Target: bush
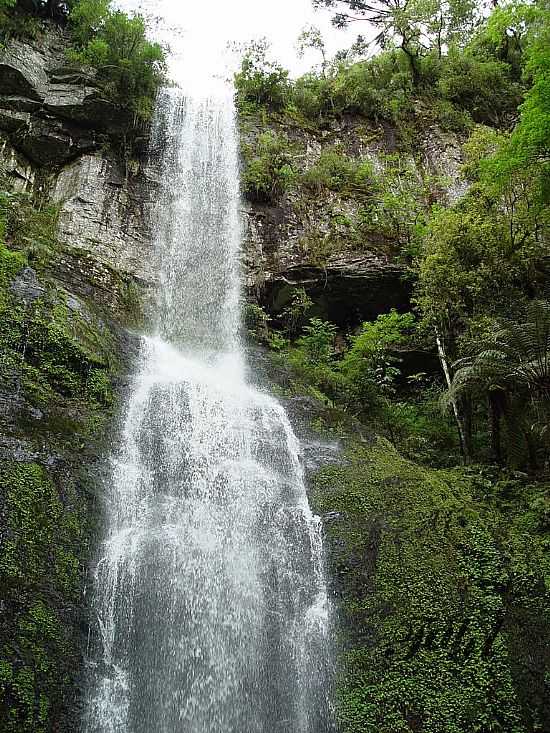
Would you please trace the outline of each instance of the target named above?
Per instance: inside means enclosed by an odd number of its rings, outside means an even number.
[[[251,44],[247,47],[241,64],[241,71],[235,75],[235,85],[239,108],[245,102],[261,105],[274,109],[281,109],[287,101],[289,87],[288,72],[278,64],[267,59],[268,45],[266,39]]]
[[[315,191],[325,188],[341,192],[347,192],[364,193],[368,191],[374,177],[374,167],[369,159],[358,160],[348,157],[337,147],[333,147],[322,152],[316,164],[307,170],[302,177],[302,183],[307,187]]]
[[[279,136],[272,132],[265,132],[259,136],[253,150],[250,146],[243,146],[244,169],[241,178],[244,195],[251,201],[259,203],[274,203],[284,192],[291,183],[294,177],[291,161],[290,145],[286,138]]]
[[[267,343],[269,339],[269,324],[270,318],[263,308],[255,303],[246,303],[244,311],[244,324],[247,332],[250,337],[262,343]]]
[[[34,266],[45,264],[51,255],[57,241],[58,207],[50,205],[40,208],[36,207],[29,195],[21,193],[10,193],[0,190],[0,242],[7,241],[12,248],[26,253],[30,264]]]
[[[23,11],[18,7],[16,7],[17,0],[0,0],[0,46],[11,38],[23,38],[34,39],[39,35],[40,25],[38,18]]]
[[[394,347],[404,341],[407,334],[414,325],[415,319],[411,313],[400,314],[393,310],[389,313],[380,315],[376,321],[363,323],[360,332],[351,339],[351,348],[346,352],[339,365],[339,371],[343,375],[350,397],[359,402],[363,408],[372,401],[373,387],[383,394],[393,394],[395,378],[401,373],[397,366],[399,360],[390,353],[390,347]]]
[[[510,68],[506,63],[495,60],[482,60],[468,53],[450,53],[445,61],[437,88],[438,94],[444,99],[452,102],[468,111],[476,122],[498,125],[508,115],[514,113],[521,100],[521,88],[511,77]]]
[[[289,90],[289,106],[296,109],[308,119],[322,122],[323,119],[334,114],[337,110],[332,80],[325,76],[319,76],[313,73],[309,73],[296,80]]]
[[[156,94],[164,79],[165,69],[165,55],[160,45],[147,41],[144,20],[139,14],[131,17],[123,12],[111,9],[109,0],[79,0],[70,12],[70,23],[76,46],[70,53],[71,61],[89,65],[97,69],[99,82],[108,97],[133,113],[138,119],[148,120],[152,115]]]
[[[434,105],[434,109],[435,119],[439,126],[445,131],[456,133],[462,133],[467,132],[473,128],[474,124],[471,116],[468,111],[459,108],[454,104],[447,100],[437,100]]]

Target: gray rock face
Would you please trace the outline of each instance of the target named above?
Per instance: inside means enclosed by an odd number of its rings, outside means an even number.
[[[27,306],[44,295],[45,289],[38,279],[37,274],[31,267],[25,267],[19,274],[11,285],[11,290],[15,295],[18,300],[24,302]]]
[[[23,127],[28,127],[30,124],[30,117],[29,113],[16,111],[9,109],[0,109],[0,128],[8,132],[14,132]]]
[[[92,126],[104,129],[111,125],[120,123],[122,115],[120,110],[107,100],[103,98],[97,88],[72,84],[50,84],[47,89],[44,100],[44,107],[47,111],[60,118],[78,122],[88,126]]]
[[[142,171],[126,176],[117,163],[98,155],[86,155],[62,170],[53,188],[52,197],[55,202],[60,204],[59,231],[60,242],[74,249],[83,251],[96,261],[145,283],[152,283],[155,278],[155,266],[151,260],[150,239],[145,221],[147,207],[151,194],[151,189]]]
[[[31,118],[27,124],[18,127],[12,139],[13,145],[30,160],[39,165],[50,167],[62,165],[80,155],[93,150],[97,147],[97,135],[91,130],[84,129],[72,124],[63,123],[55,118]]]
[[[41,102],[44,97],[45,91],[48,85],[48,77],[44,65],[44,57],[27,44],[16,41],[11,41],[0,54],[0,94],[10,96],[17,96],[24,97]]]
[[[59,166],[85,153],[98,148],[102,141],[102,133],[123,130],[129,121],[127,114],[104,98],[100,90],[94,85],[94,73],[87,69],[66,65],[67,38],[58,30],[50,29],[37,48],[26,42],[12,41],[0,52],[0,130],[10,135],[13,146],[33,162],[42,166]]]
[[[9,188],[17,192],[28,191],[32,190],[35,179],[35,172],[29,161],[16,151],[14,147],[6,140],[0,139],[0,175],[6,178]]]
[[[405,279],[406,267],[391,254],[401,247],[373,219],[373,226],[364,228],[367,234],[358,236],[349,223],[359,221],[364,215],[359,198],[323,189],[317,191],[293,187],[274,205],[246,202],[244,209],[246,231],[243,261],[248,292],[276,318],[288,306],[297,287],[303,287],[315,303],[314,315],[326,318],[344,327],[352,327],[391,308],[410,309],[411,284]],[[308,131],[289,124],[281,130],[295,148],[293,154],[293,169],[303,172],[315,164],[322,152],[336,147],[352,158],[370,161],[375,174],[380,177],[393,165],[391,155],[396,153],[394,134],[391,129],[369,127],[369,123],[361,117],[349,117],[334,122],[329,130]],[[434,128],[426,131],[415,154],[399,154],[402,167],[412,184],[418,180],[418,191],[424,191],[428,181],[436,199],[452,203],[465,193],[467,186],[460,175],[461,147],[456,136]],[[243,123],[243,142],[253,148],[264,126],[247,121]]]
[[[105,99],[94,85],[95,71],[70,65],[66,61],[67,37],[58,28],[47,28],[37,48],[30,43],[11,42],[0,53],[0,132],[0,172],[12,190],[33,192],[39,181],[41,197],[48,192],[53,202],[60,204],[59,241],[62,248],[57,266],[73,288],[83,295],[98,294],[105,303],[112,304],[114,282],[136,280],[147,285],[154,280],[154,268],[151,264],[147,226],[145,222],[151,183],[145,179],[143,165],[135,164],[132,170],[124,170],[114,158],[97,152],[106,139],[103,132],[108,126],[111,130],[124,121],[119,109]]]

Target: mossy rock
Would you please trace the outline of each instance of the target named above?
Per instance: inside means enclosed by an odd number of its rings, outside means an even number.
[[[92,469],[96,466],[102,440],[116,406],[115,384],[121,367],[119,343],[111,327],[90,304],[67,291],[61,282],[38,274],[28,266],[27,251],[8,249],[0,240],[0,314],[2,329],[0,336],[0,431],[3,439],[0,448],[0,607],[4,620],[0,628],[0,730],[10,733],[71,733],[78,728],[79,702],[82,688],[85,612],[82,591],[99,511]]]
[[[550,712],[547,692],[550,658],[547,642],[550,632],[548,577],[549,530],[533,513],[531,524],[526,526],[529,489],[518,485],[513,507],[503,508],[495,498],[488,501],[484,494],[490,482],[480,482],[474,471],[440,471],[424,468],[402,458],[388,442],[380,440],[371,446],[353,446],[342,465],[325,467],[316,477],[312,498],[315,510],[327,516],[326,526],[330,573],[337,602],[342,653],[339,686],[339,712],[344,733],[390,733],[420,731],[427,733],[531,733],[550,730]],[[493,493],[496,497],[501,490],[497,484]]]
[[[68,730],[67,719],[74,704],[74,685],[79,674],[80,654],[77,624],[80,589],[85,567],[83,560],[87,539],[87,512],[73,485],[65,483],[62,488],[56,485],[48,471],[38,463],[19,463],[3,460],[0,464],[0,503],[2,518],[2,554],[0,560],[0,580],[4,620],[0,633],[0,728],[7,733],[44,733],[55,730]]]

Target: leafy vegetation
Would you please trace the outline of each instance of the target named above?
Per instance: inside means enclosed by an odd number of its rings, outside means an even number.
[[[380,440],[367,447],[353,442],[344,464],[323,469],[317,477],[313,493],[314,509],[339,518],[327,522],[327,537],[340,598],[340,622],[345,645],[343,670],[339,682],[339,713],[342,729],[351,733],[392,733],[424,730],[433,733],[472,733],[483,730],[505,733],[547,730],[549,712],[545,678],[550,662],[546,640],[550,627],[547,580],[548,558],[547,485],[530,485],[528,480],[499,475],[487,469],[436,470],[424,468],[402,458],[387,441]]]
[[[327,229],[309,223],[301,241],[302,250],[318,267],[343,249],[380,251],[407,264],[414,282],[414,298],[418,327],[410,343],[436,344],[443,369],[440,392],[467,360],[474,364],[487,340],[513,322],[528,332],[529,301],[546,298],[549,208],[548,189],[550,134],[547,86],[549,10],[544,2],[504,4],[482,19],[476,3],[322,3],[345,10],[335,18],[336,25],[352,22],[350,12],[378,24],[383,50],[366,62],[343,53],[321,69],[293,82],[267,59],[266,46],[254,48],[254,90],[266,76],[270,93],[249,95],[247,73],[237,74],[237,89],[243,127],[258,111],[277,133],[277,154],[292,172],[278,192],[290,191],[290,203],[299,217],[316,195],[321,195],[332,215]],[[288,353],[299,373],[330,400],[359,415],[388,399],[385,378],[405,387],[396,364],[377,380],[372,377],[374,367],[364,355],[360,360],[368,377],[361,386],[349,367],[360,327],[348,337],[348,343],[316,360],[310,349],[314,337],[337,340],[330,325],[312,321]],[[452,406],[465,459],[508,460],[521,467],[545,465],[548,458],[540,407],[543,395],[539,387],[519,399],[528,410],[522,458],[515,449],[497,448],[495,412],[491,404],[491,388],[478,388],[451,391],[446,403]],[[377,121],[390,121],[399,134],[399,152],[376,155],[377,162],[338,143],[324,145],[312,164],[296,142],[285,144],[284,132],[297,126],[308,135],[320,135],[328,120],[350,113],[367,119],[367,139]],[[444,119],[448,128],[458,130],[463,143],[463,174],[468,192],[450,205],[444,194],[445,181],[428,176],[409,149],[416,130]],[[319,46],[319,37],[310,34],[301,41]],[[518,442],[509,431],[508,443]]]
[[[82,468],[83,456],[100,436],[115,404],[113,384],[118,365],[115,339],[95,313],[66,292],[50,275],[60,251],[56,238],[57,208],[38,204],[30,195],[1,191],[0,204],[0,392],[14,397],[0,416],[0,429],[8,444],[21,446],[16,459],[8,449],[0,461],[0,503],[2,507],[2,551],[0,559],[0,581],[4,622],[0,631],[0,728],[7,733],[46,733],[73,730],[78,726],[78,696],[81,668],[81,592],[89,556],[90,537],[96,516],[89,478]]]
[[[144,19],[138,15],[130,17],[120,10],[113,10],[109,0],[78,0],[71,9],[69,20],[76,45],[70,56],[72,60],[97,68],[98,80],[109,98],[121,102],[135,114],[138,119],[146,120],[151,117],[156,93],[164,77],[164,50],[157,44],[146,39]]]
[[[550,11],[546,1],[501,3],[491,9],[467,2],[320,0],[317,4],[334,8],[336,25],[372,23],[378,28],[378,52],[367,59],[364,38],[330,62],[312,30],[300,42],[323,52],[321,68],[293,81],[280,68],[265,95],[249,94],[247,75],[237,75],[238,106],[248,146],[257,121],[293,142],[286,147],[293,176],[275,204],[302,223],[301,254],[308,266],[323,269],[343,253],[374,252],[405,267],[414,292],[409,312],[387,311],[364,323],[357,319],[346,332],[326,319],[318,290],[296,288],[287,308],[260,317],[262,342],[271,347],[274,361],[291,372],[283,388],[315,397],[322,404],[320,428],[338,437],[349,449],[344,461],[319,472],[313,496],[316,511],[325,514],[329,560],[340,612],[343,653],[338,693],[339,720],[344,733],[480,733],[538,733],[550,730],[548,701],[549,565],[550,306],[548,281],[550,178]],[[417,149],[421,140],[446,132],[462,152],[461,187],[448,196],[449,182],[429,175]],[[255,61],[255,89],[261,88],[263,64],[270,65],[265,47]]]
[[[259,135],[254,147],[243,145],[243,153],[246,165],[242,177],[242,184],[244,193],[249,200],[259,203],[268,203],[276,201],[281,194],[286,190],[293,178],[292,160],[288,141],[284,138],[268,131]]]
[[[146,39],[144,19],[139,15],[129,15],[112,7],[110,0],[72,0],[67,3],[35,2],[18,2],[14,0],[3,0],[0,4],[0,41],[15,37],[37,36],[41,33],[40,18],[49,17],[58,22],[69,23],[72,46],[69,52],[69,61],[96,69],[98,85],[109,99],[132,114],[138,122],[150,119],[157,91],[164,78],[164,52],[161,46]]]

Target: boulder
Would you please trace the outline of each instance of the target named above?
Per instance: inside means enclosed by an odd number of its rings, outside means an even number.
[[[15,147],[31,161],[41,166],[59,166],[79,156],[96,148],[98,143],[93,132],[55,119],[47,119],[33,118],[28,126],[20,128],[14,133],[12,140]]]
[[[52,70],[51,48],[37,49],[25,43],[11,41],[0,53],[0,108],[19,113],[32,113],[39,118],[48,118],[52,116],[89,129],[106,130],[120,129],[131,123],[128,114],[115,104],[104,98],[102,92],[94,85],[95,71],[85,68],[55,65]],[[12,121],[18,118],[8,114],[0,117],[0,128],[11,133],[19,126]],[[34,127],[40,130],[39,148],[42,144],[44,124],[29,125],[30,138],[34,137]],[[53,155],[53,161],[62,161],[74,157],[74,144],[65,156]],[[36,163],[44,159],[47,164],[51,161],[49,156],[37,156],[35,152],[31,157]],[[72,129],[66,129],[66,137],[79,138]],[[27,153],[29,149],[28,142],[24,149]],[[37,146],[31,142],[33,150]]]
[[[48,87],[44,102],[44,108],[50,113],[60,118],[76,122],[88,127],[94,127],[103,130],[124,122],[125,116],[121,109],[102,97],[100,92],[97,88],[70,84],[55,84]]]
[[[45,289],[38,279],[37,274],[31,267],[25,267],[18,275],[12,284],[10,289],[17,299],[27,305],[29,305],[44,295]]]
[[[0,53],[0,95],[18,96],[41,102],[48,84],[48,78],[45,70],[43,57],[29,45],[12,40]]]

